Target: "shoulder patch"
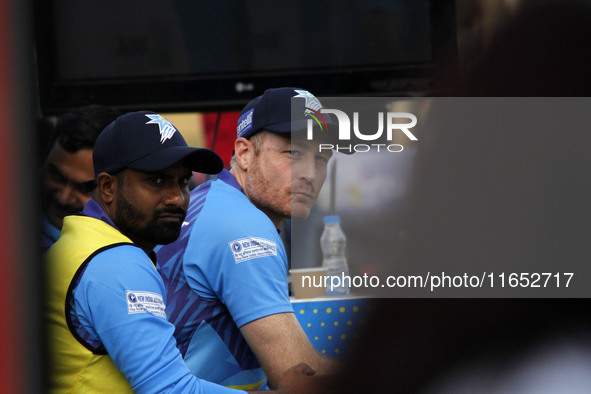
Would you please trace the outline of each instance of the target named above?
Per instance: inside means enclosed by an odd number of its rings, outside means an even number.
[[[277,256],[277,246],[275,242],[263,238],[249,237],[235,240],[228,243],[237,264],[249,260],[261,257],[272,256]]]
[[[133,291],[127,290],[126,295],[128,314],[145,313],[150,313],[156,316],[166,318],[165,306],[163,298],[160,294],[151,292],[141,291]]]

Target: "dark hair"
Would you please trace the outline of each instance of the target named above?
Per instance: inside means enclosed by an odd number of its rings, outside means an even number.
[[[121,113],[113,108],[97,105],[89,105],[74,109],[64,114],[59,118],[55,127],[53,142],[57,140],[62,147],[68,152],[73,153],[83,149],[92,149],[100,132],[110,123],[118,117]]]

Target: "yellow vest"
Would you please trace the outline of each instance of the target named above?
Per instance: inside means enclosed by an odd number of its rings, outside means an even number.
[[[64,223],[60,238],[48,251],[45,256],[46,272],[47,272],[45,317],[49,355],[49,393],[132,393],[132,389],[125,377],[118,369],[108,354],[97,354],[87,348],[70,327],[69,305],[71,292],[70,288],[75,283],[79,273],[94,256],[101,251],[123,244],[133,244],[131,240],[110,225],[100,220],[83,216],[69,216],[64,219]]]

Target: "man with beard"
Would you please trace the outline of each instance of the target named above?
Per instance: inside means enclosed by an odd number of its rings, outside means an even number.
[[[46,311],[49,351],[49,392],[112,393],[132,392],[141,393],[219,393],[236,391],[195,378],[184,363],[172,334],[175,327],[166,320],[164,284],[155,267],[154,246],[172,242],[178,237],[185,218],[189,200],[189,180],[194,170],[215,175],[224,166],[218,155],[209,150],[189,147],[174,126],[160,115],[144,110],[123,115],[107,126],[97,139],[93,159],[96,186],[81,215],[65,217],[61,237],[47,252],[48,289]],[[300,375],[314,373],[308,366],[300,365],[285,376],[292,381]]]
[[[93,179],[94,175],[92,160],[93,147],[100,132],[111,122],[121,114],[113,108],[96,105],[89,105],[68,111],[59,118],[55,127],[50,148],[41,170],[42,202],[43,213],[41,221],[42,237],[42,250],[45,251],[59,238],[64,216],[80,213],[90,198],[90,191],[85,188],[86,182]]]
[[[264,387],[276,387],[280,377],[288,367],[299,362],[307,362],[321,374],[334,370],[334,360],[319,354],[309,341],[294,314],[287,288],[287,256],[277,229],[286,218],[306,218],[324,182],[331,151],[319,152],[318,142],[306,140],[307,109],[319,110],[321,106],[317,98],[305,90],[294,88],[269,89],[246,105],[238,121],[235,151],[230,170],[223,170],[216,180],[201,185],[192,191],[187,219],[176,242],[156,249],[159,271],[164,279],[167,289],[169,319],[175,326],[175,337],[182,355],[193,373],[211,381],[249,389]],[[294,118],[291,111],[292,98],[294,98]]]

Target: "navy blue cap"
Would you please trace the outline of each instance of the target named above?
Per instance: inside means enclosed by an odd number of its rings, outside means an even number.
[[[319,111],[322,107],[320,102],[316,97],[306,90],[298,88],[288,87],[267,89],[262,95],[257,97],[251,101],[242,109],[237,124],[237,138],[243,137],[248,139],[261,130],[265,130],[276,133],[289,133],[293,131],[306,130],[308,121],[312,119],[309,115]],[[324,115],[327,124],[332,124],[329,116]]]
[[[95,180],[101,172],[114,173],[125,168],[130,168],[150,172],[163,170],[186,158],[188,159],[191,170],[209,174],[218,174],[223,168],[223,161],[216,153],[208,149],[189,147],[180,133],[171,123],[159,114],[148,111],[139,111],[125,114],[118,117],[103,130],[97,139],[93,153]]]

